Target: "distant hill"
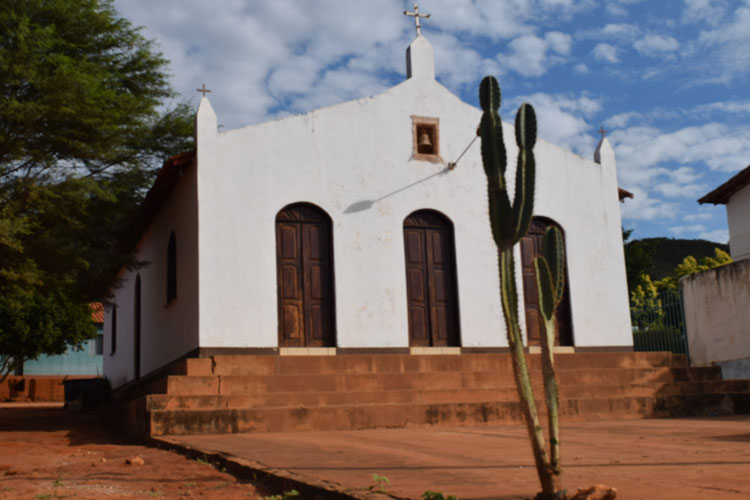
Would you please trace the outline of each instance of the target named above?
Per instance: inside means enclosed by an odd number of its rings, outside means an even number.
[[[638,246],[642,247],[652,255],[653,265],[647,272],[653,280],[659,280],[671,274],[675,267],[683,261],[686,256],[693,255],[699,262],[701,258],[714,255],[714,248],[719,248],[729,253],[729,246],[701,239],[691,240],[660,237],[658,238],[646,238],[627,242],[625,247]]]

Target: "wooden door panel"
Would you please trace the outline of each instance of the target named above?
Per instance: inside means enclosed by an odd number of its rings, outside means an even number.
[[[410,264],[423,265],[424,261],[424,253],[422,247],[422,241],[423,235],[418,231],[410,230],[406,232],[406,244],[407,262]]]
[[[416,345],[427,345],[428,336],[427,333],[427,316],[426,311],[423,307],[411,306],[409,309],[409,329],[410,339],[419,343]]]
[[[332,272],[333,268],[330,235],[330,222],[325,214],[315,207],[303,204],[288,207],[277,214],[276,228],[277,236],[277,257],[279,297],[279,346],[335,346],[333,308],[334,308]]]
[[[298,274],[300,269],[295,265],[286,264],[282,266],[282,297],[285,301],[290,300],[300,300]]]
[[[284,304],[283,307],[282,334],[282,338],[288,343],[292,343],[286,345],[299,345],[302,338],[301,332],[303,328],[302,321],[302,314],[300,306],[296,304]]]
[[[404,223],[404,234],[406,262],[410,344],[414,346],[444,346],[459,345],[458,332],[458,314],[454,276],[455,270],[455,258],[453,252],[452,226],[442,215],[429,211],[419,211],[409,216]]]
[[[522,269],[527,337],[528,345],[539,345],[543,331],[543,319],[540,311],[535,269],[533,263],[534,258],[541,253],[543,236],[547,228],[555,223],[547,219],[535,217],[531,221],[529,233],[520,240],[521,247]],[[556,345],[573,345],[572,338],[572,325],[570,319],[570,312],[567,270],[563,300],[557,308],[555,314],[555,321],[558,326],[555,341]]]

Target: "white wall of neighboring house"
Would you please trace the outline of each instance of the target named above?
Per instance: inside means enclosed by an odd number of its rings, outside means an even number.
[[[382,94],[258,125],[217,133],[215,114],[204,97],[198,112],[198,172],[200,280],[200,347],[277,347],[278,339],[275,216],[285,205],[307,201],[325,210],[332,220],[337,338],[337,347],[405,347],[409,346],[403,231],[403,220],[414,211],[427,208],[440,211],[451,220],[455,229],[461,346],[507,346],[499,296],[496,249],[490,235],[485,180],[478,140],[453,171],[446,171],[447,162],[455,160],[473,138],[482,112],[463,102],[434,80],[432,65],[412,64],[418,74]],[[567,241],[574,342],[579,346],[632,346],[614,157],[606,141],[601,164],[587,160],[540,139],[535,149],[538,164],[535,214],[550,217],[564,227]],[[412,160],[412,115],[439,118],[441,163]],[[509,182],[512,187],[516,153],[513,126],[504,125],[509,162]],[[412,47],[411,57],[419,57],[425,47]],[[515,110],[503,110],[506,120],[512,120]]]
[[[750,374],[750,315],[750,259],[744,259],[730,264],[684,277],[680,281],[683,298],[689,350],[691,363],[698,366],[717,364],[732,366],[748,365],[745,377]]]
[[[726,205],[728,223],[730,238],[729,243],[731,256],[735,261],[750,258],[750,184],[745,186],[731,196]]]
[[[112,354],[112,309],[106,310],[104,325],[104,373],[115,387],[133,379],[134,369],[135,280],[139,274],[141,279],[141,375],[145,375],[198,347],[198,246],[196,169],[192,165],[185,172],[174,188],[168,200],[141,239],[136,250],[136,258],[147,264],[139,270],[121,271],[122,285],[115,290],[112,300],[117,308],[117,335],[116,350]],[[171,231],[176,232],[177,298],[166,304],[166,289],[167,248]]]

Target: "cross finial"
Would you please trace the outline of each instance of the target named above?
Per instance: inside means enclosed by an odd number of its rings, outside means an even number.
[[[603,139],[604,139],[608,131],[603,128],[603,126],[600,126],[600,129],[597,131],[601,134],[602,138]]]
[[[195,90],[202,93],[203,97],[205,97],[206,93],[210,93],[212,91],[205,87],[205,83],[203,83],[201,88]]]
[[[406,11],[403,12],[404,15],[414,17],[415,19],[416,30],[417,36],[421,36],[421,31],[420,18],[426,18],[424,19],[430,18],[430,14],[420,14],[419,11],[418,4],[414,3],[414,12]]]

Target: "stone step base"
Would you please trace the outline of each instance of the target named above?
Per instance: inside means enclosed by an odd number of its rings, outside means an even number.
[[[226,375],[307,374],[348,374],[411,372],[501,371],[512,370],[512,357],[508,354],[421,355],[375,355],[305,356],[265,356],[261,355],[213,356],[209,358],[194,358],[183,360],[176,365],[171,373],[175,375],[210,376]],[[659,352],[597,352],[593,353],[564,353],[555,355],[555,362],[558,369],[627,368],[687,367],[685,356]],[[541,369],[541,356],[537,354],[526,354],[531,371]]]
[[[502,389],[515,387],[512,370],[509,366],[503,370],[487,371],[384,372],[370,373],[278,373],[263,375],[222,375],[206,376],[174,375],[168,376],[166,386],[159,391],[174,395],[226,395],[259,394],[279,392],[361,392],[407,390],[421,390]],[[709,381],[720,380],[720,370],[715,368],[696,368],[659,367],[655,368],[630,368],[558,369],[557,373],[560,386],[575,385],[612,385],[657,384],[692,381]],[[532,370],[532,383],[542,385],[541,370]]]
[[[348,429],[418,425],[451,425],[518,422],[521,417],[510,354],[407,355],[271,356],[267,355],[219,356],[183,360],[121,392],[122,404],[113,417],[124,421],[130,431],[143,435]],[[591,353],[556,354],[555,359],[560,386],[562,419],[633,418],[740,412],[750,412],[750,381],[722,381],[719,368],[688,368],[685,357],[668,353],[603,352]],[[543,396],[540,355],[527,356],[537,399]]]
[[[470,402],[497,402],[518,401],[518,395],[515,386],[491,389],[451,389],[363,391],[329,391],[283,392],[211,395],[189,395],[157,394],[146,396],[146,410],[225,409],[243,409],[269,407],[288,407],[342,405],[420,403],[432,404]],[[750,393],[750,381],[744,380],[718,381],[700,382],[673,382],[661,384],[619,384],[609,385],[599,384],[569,385],[559,387],[561,398],[647,397],[681,395],[723,393]],[[535,395],[544,394],[540,383],[534,386]]]
[[[153,436],[166,435],[251,432],[277,432],[323,430],[353,430],[374,428],[436,425],[456,426],[460,425],[497,424],[521,422],[523,418],[518,401],[499,402],[459,402],[432,404],[421,403],[340,405],[287,408],[270,407],[251,409],[217,410],[154,410],[149,412],[146,430]],[[639,397],[563,399],[560,406],[562,420],[619,419],[741,413],[750,412],[750,393]],[[538,405],[543,414],[543,403]]]

